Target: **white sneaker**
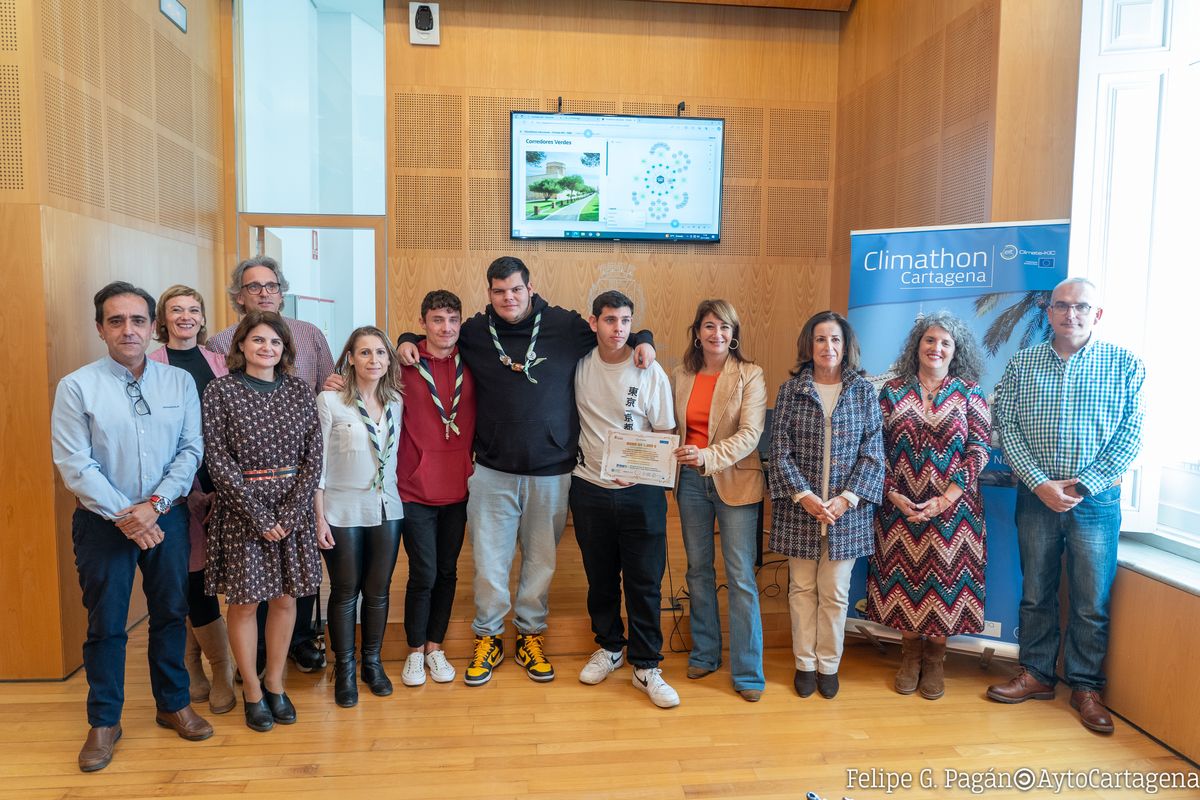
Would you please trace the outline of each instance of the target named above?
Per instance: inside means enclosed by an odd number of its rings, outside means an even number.
[[[415,652],[408,655],[401,675],[403,684],[410,687],[423,685],[426,681],[426,675],[424,665],[424,655],[420,652]]]
[[[624,665],[624,658],[623,651],[613,653],[601,647],[593,653],[580,672],[579,679],[582,683],[590,685],[598,684],[605,680],[610,673]]]
[[[456,670],[448,661],[443,651],[439,650],[434,650],[425,655],[424,661],[429,670],[430,675],[435,682],[440,683],[452,682],[456,676]]]
[[[635,687],[647,694],[655,705],[661,708],[671,708],[679,705],[680,699],[676,691],[664,681],[661,675],[661,669],[657,668],[644,669],[640,668],[634,668],[632,682]]]

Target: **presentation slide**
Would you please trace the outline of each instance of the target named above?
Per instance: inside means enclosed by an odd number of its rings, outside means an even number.
[[[513,238],[578,238],[719,241],[724,120],[711,119],[560,114],[512,112],[511,234]]]

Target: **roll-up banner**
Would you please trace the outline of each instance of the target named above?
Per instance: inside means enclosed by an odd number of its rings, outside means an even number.
[[[891,369],[916,318],[944,309],[969,324],[986,356],[981,386],[991,404],[1008,359],[1019,350],[1045,340],[1051,334],[1045,310],[1053,287],[1067,276],[1069,221],[1057,220],[851,232],[849,319],[861,344],[863,369],[877,388],[896,374]],[[1002,457],[997,434],[993,430],[991,462],[980,478],[986,523],[985,630],[981,635],[951,637],[951,648],[976,652],[991,648],[1001,655],[1016,655],[1018,609],[1021,592],[1021,575],[1014,517],[1016,479]],[[851,583],[848,630],[864,626],[880,636],[895,638],[895,631],[865,620],[867,559],[858,560]]]

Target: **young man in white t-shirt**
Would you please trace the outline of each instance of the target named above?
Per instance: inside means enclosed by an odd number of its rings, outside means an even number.
[[[632,301],[619,291],[608,291],[595,298],[589,323],[597,338],[597,348],[580,360],[575,373],[575,394],[580,424],[580,462],[572,474],[569,502],[589,585],[587,603],[596,641],[600,646],[580,672],[580,681],[597,685],[625,662],[624,648],[634,668],[633,685],[647,694],[657,707],[667,708],[679,705],[678,693],[663,680],[660,669],[662,640],[660,621],[661,584],[666,562],[666,491],[661,487],[612,481],[602,478],[600,472],[604,440],[609,430],[666,431],[675,428],[672,393],[667,376],[657,362],[644,369],[635,366],[632,349],[627,344],[634,312]],[[628,640],[621,616],[622,580],[629,623]]]

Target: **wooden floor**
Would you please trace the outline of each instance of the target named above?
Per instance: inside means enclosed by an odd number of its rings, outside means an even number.
[[[687,608],[663,614],[665,675],[682,697],[681,707],[660,711],[630,685],[630,668],[622,668],[599,686],[582,686],[576,677],[593,645],[585,610],[586,580],[569,527],[559,550],[547,646],[559,675],[551,684],[534,684],[508,659],[489,685],[472,689],[460,682],[409,689],[398,682],[405,647],[401,620],[406,566],[402,555],[393,584],[393,602],[385,655],[397,690],[389,699],[364,694],[357,709],[339,709],[332,701],[331,673],[288,675],[288,691],[298,707],[299,723],[261,735],[245,728],[241,708],[212,720],[217,732],[209,741],[191,744],[156,726],[148,678],[145,623],[131,631],[123,735],[112,764],[101,773],[79,774],[75,758],[87,731],[85,708],[87,688],[82,672],[61,683],[0,684],[0,799],[100,797],[116,799],[172,796],[372,800],[376,798],[803,798],[810,790],[827,799],[978,797],[965,788],[897,790],[847,788],[848,769],[909,772],[915,782],[927,767],[940,787],[946,770],[1011,773],[1017,769],[1171,771],[1192,767],[1120,720],[1115,735],[1105,738],[1081,728],[1062,688],[1056,701],[1004,706],[984,699],[987,684],[1008,676],[1010,666],[996,663],[985,673],[972,657],[950,655],[946,697],[936,702],[894,694],[890,684],[900,656],[894,645],[883,656],[861,640],[848,643],[842,670],[842,693],[831,702],[817,696],[802,700],[793,693],[786,596],[787,566],[769,553],[760,573],[768,687],[761,703],[749,705],[733,692],[726,667],[701,681],[686,680]],[[461,673],[469,651],[472,565],[469,544],[460,562],[460,584],[446,649]],[[670,571],[663,584],[664,602],[684,588],[685,557],[674,513],[667,524]],[[1127,799],[1137,792],[1066,790],[1057,797]],[[986,791],[985,798],[1047,798],[1051,792]],[[1163,791],[1158,798],[1200,797],[1200,791]]]
[[[670,655],[664,673],[681,694],[681,707],[660,711],[631,686],[628,666],[597,687],[581,685],[576,678],[583,656],[556,657],[559,679],[546,685],[532,684],[510,660],[500,666],[491,684],[471,689],[460,682],[409,689],[398,684],[392,698],[365,696],[355,710],[335,707],[328,674],[290,674],[287,686],[299,710],[299,723],[261,735],[244,727],[241,708],[212,720],[217,734],[208,741],[190,744],[155,726],[145,658],[146,628],[140,624],[131,635],[124,732],[112,764],[101,773],[80,774],[74,760],[86,732],[86,683],[80,673],[63,683],[0,684],[0,798],[145,797],[381,798],[508,797],[589,798],[801,798],[810,790],[825,798],[945,798],[974,796],[967,790],[847,790],[847,768],[912,772],[930,767],[939,782],[945,769],[1009,772],[1017,769],[1175,771],[1190,766],[1118,719],[1116,735],[1102,738],[1081,728],[1061,689],[1057,700],[1004,707],[982,698],[987,684],[996,678],[962,655],[949,658],[947,696],[936,702],[894,694],[889,684],[899,656],[893,646],[884,657],[863,642],[848,645],[842,672],[842,693],[832,702],[817,696],[802,700],[791,691],[792,659],[786,650],[767,651],[767,690],[760,704],[748,704],[733,694],[726,669],[697,682],[685,679],[686,657]],[[1123,798],[1141,795],[1124,791],[1064,791],[1061,798]],[[987,798],[1050,797],[1050,792],[988,791]],[[1197,791],[1163,791],[1160,798],[1198,797]]]

